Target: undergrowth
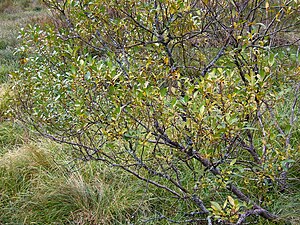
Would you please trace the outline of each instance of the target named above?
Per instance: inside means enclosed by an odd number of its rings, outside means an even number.
[[[33,143],[27,144],[6,153],[0,159],[0,205],[2,212],[0,215],[0,222],[3,224],[29,224],[33,223],[38,224],[124,224],[135,219],[135,215],[148,212],[148,204],[143,199],[144,192],[139,181],[134,180],[129,176],[118,172],[98,164],[88,164],[77,171],[68,170],[66,163],[66,155],[61,155],[61,146],[46,141],[39,143]]]

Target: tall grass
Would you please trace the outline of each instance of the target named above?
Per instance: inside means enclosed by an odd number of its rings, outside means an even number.
[[[127,175],[121,174],[113,169],[96,164],[91,164],[85,165],[80,171],[69,171],[65,165],[66,156],[59,153],[61,147],[50,142],[45,142],[37,144],[27,144],[3,155],[0,159],[0,205],[2,212],[0,215],[0,224],[32,224],[30,223],[40,224],[126,224],[130,221],[137,220],[135,216],[149,211],[147,202],[143,202],[144,191],[139,181],[134,180]]]
[[[288,189],[287,193],[282,193],[276,202],[274,202],[274,211],[276,211],[282,220],[289,221],[291,225],[299,225],[300,223],[300,160],[298,159],[292,166],[288,173],[289,177],[288,184]],[[299,149],[297,150],[300,150],[300,146],[299,144]]]

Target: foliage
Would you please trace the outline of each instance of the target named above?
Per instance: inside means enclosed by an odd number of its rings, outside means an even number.
[[[73,146],[75,158],[87,161],[96,160],[122,169],[142,180],[164,190],[186,205],[184,214],[188,217],[184,222],[201,221],[243,224],[251,215],[258,215],[271,221],[278,217],[266,209],[280,196],[269,195],[270,190],[283,192],[287,191],[288,171],[299,155],[299,139],[294,137],[299,124],[297,120],[299,91],[299,53],[289,68],[283,67],[285,62],[278,52],[278,46],[298,44],[300,39],[282,41],[279,36],[286,35],[291,31],[296,33],[299,28],[299,5],[297,1],[188,1],[176,0],[161,1],[155,0],[145,1],[116,0],[112,1],[44,0],[45,4],[52,10],[54,22],[46,27],[32,26],[20,32],[24,42],[17,52],[25,56],[22,61],[23,67],[13,75],[15,81],[16,103],[15,112],[24,121],[31,125],[45,136],[55,141]],[[284,117],[275,108],[284,102],[288,87],[293,89],[291,101],[287,103]]]

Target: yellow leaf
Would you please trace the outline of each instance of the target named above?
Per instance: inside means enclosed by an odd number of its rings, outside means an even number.
[[[164,58],[164,62],[167,66],[169,63],[169,58],[167,57]]]
[[[175,71],[171,71],[172,78],[177,79],[181,78],[180,77],[180,72],[177,70],[173,70]]]
[[[266,11],[268,12],[270,7],[269,4],[268,0],[265,4]]]
[[[209,0],[203,0],[203,2],[206,6],[209,2]]]
[[[270,72],[270,68],[268,67],[264,67],[265,72],[268,73]]]
[[[23,57],[23,58],[20,59],[20,64],[24,65],[25,64],[28,62],[28,59],[27,59]]]

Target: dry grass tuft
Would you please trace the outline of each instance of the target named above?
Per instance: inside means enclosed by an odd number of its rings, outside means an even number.
[[[28,169],[32,169],[32,172],[36,171],[39,168],[50,169],[53,165],[52,158],[49,152],[45,151],[44,149],[40,149],[38,146],[29,144],[21,147],[15,150],[5,153],[0,159],[0,166],[1,168],[5,168],[12,171],[17,170],[21,168]]]

